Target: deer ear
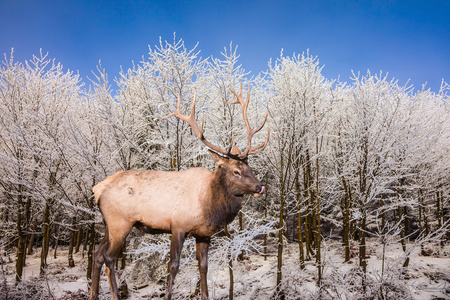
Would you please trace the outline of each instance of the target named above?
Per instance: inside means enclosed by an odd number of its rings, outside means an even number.
[[[215,163],[220,166],[224,165],[228,160],[228,158],[224,157],[223,157],[219,155],[215,152],[211,150],[208,149],[208,151],[210,154]]]

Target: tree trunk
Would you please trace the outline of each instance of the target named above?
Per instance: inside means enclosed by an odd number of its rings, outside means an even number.
[[[280,209],[279,213],[278,236],[278,243],[277,247],[278,247],[277,271],[276,292],[279,296],[281,289],[282,271],[283,259],[282,261],[283,251],[283,237],[284,217],[285,201],[284,186],[283,169],[284,165],[283,156],[281,156],[280,163]]]
[[[94,213],[94,202],[93,197],[89,197],[88,199],[88,203],[90,210],[92,213],[90,217],[89,233],[89,237],[88,254],[87,252],[88,258],[87,272],[86,276],[89,281],[92,277],[93,259],[93,257],[95,245],[95,217],[93,213]],[[96,181],[93,177],[92,183],[92,187],[96,186]]]
[[[436,191],[436,201],[437,211],[438,227],[441,228],[445,222],[444,217],[444,209],[443,204],[444,206],[443,192],[441,191]],[[441,247],[444,247],[445,245],[445,240],[442,238],[440,243]]]
[[[360,198],[358,203],[361,214],[361,218],[359,221],[360,224],[358,232],[359,234],[359,264],[363,272],[362,277],[362,286],[365,293],[367,288],[366,282],[367,272],[366,240],[367,225],[367,212],[366,208],[367,198],[370,192],[367,186],[367,181],[368,149],[368,140],[367,136],[364,136],[361,147],[362,149],[362,158],[360,162],[359,169],[359,186]]]
[[[76,219],[74,216],[72,219],[72,225],[70,228],[71,231],[70,236],[69,242],[68,257],[68,262],[69,268],[71,268],[75,267],[75,265],[73,257],[74,242],[75,238],[75,233],[73,230],[73,229],[75,225]]]
[[[55,224],[55,232],[56,238],[54,240],[54,257],[56,260],[57,256],[57,249],[59,244],[59,240],[61,231],[61,225],[59,224]]]
[[[26,246],[25,245],[25,236],[23,230],[24,209],[23,205],[23,201],[21,193],[22,188],[19,186],[19,191],[18,200],[19,208],[17,220],[17,229],[18,239],[16,267],[16,275],[15,280],[16,286],[22,279],[23,271],[25,258],[23,257],[26,255],[25,250]]]
[[[239,229],[241,234],[244,231],[243,226],[244,228],[243,223],[243,214],[241,209],[239,212]],[[244,251],[240,251],[242,252],[238,255],[238,261],[243,261],[244,259]]]
[[[298,238],[299,254],[300,268],[303,269],[305,268],[305,260],[303,242],[302,234],[301,217],[301,194],[300,181],[298,173],[299,173],[299,168],[296,175],[296,188],[297,208],[297,234]]]
[[[1,209],[0,207],[0,222],[3,224],[7,224],[7,222],[5,222],[4,217],[6,211],[6,207],[2,207]],[[3,233],[3,226],[0,226],[0,237],[3,241],[4,240]]]
[[[26,266],[27,251],[27,247],[29,242],[30,236],[29,236],[31,221],[31,197],[27,197],[27,202],[25,208],[25,222],[24,226],[25,230],[24,238],[25,238],[23,242],[24,243],[23,248],[24,253],[23,258],[23,265]]]
[[[401,220],[403,224],[401,226],[400,237],[401,237],[400,241],[402,246],[402,250],[406,253],[407,250],[406,245],[406,234],[407,236],[406,227],[407,222],[406,224],[407,217],[405,213],[406,209],[405,207],[398,206],[398,217],[399,223]],[[410,260],[408,255],[405,260],[403,266],[403,268],[407,268],[409,266],[409,262]]]
[[[85,233],[83,245],[82,254],[82,258],[84,258],[85,254],[86,253],[89,240],[89,234],[91,230],[90,226],[89,226],[85,228]]]
[[[425,228],[424,223],[425,225],[425,220],[424,215],[425,215],[424,211],[425,211],[424,203],[421,189],[419,189],[418,192],[419,211],[419,215],[418,219],[419,225],[419,232],[425,232]],[[423,255],[425,254],[424,247],[424,243],[421,243],[421,255]]]
[[[267,239],[268,235],[266,232],[264,235],[264,242],[263,246],[264,260],[267,260],[267,255],[268,243]],[[265,215],[264,225],[268,224],[267,223],[268,210],[267,201],[267,193],[268,195],[267,191],[265,194],[264,203],[264,217]],[[266,187],[267,185],[267,173],[266,175]]]
[[[43,220],[43,234],[42,245],[41,254],[40,271],[40,275],[44,275],[47,267],[47,258],[49,249],[50,229],[50,220],[49,222],[50,212],[49,201],[47,201],[45,206]]]
[[[76,238],[75,249],[75,253],[78,253],[79,252],[80,244],[81,246],[82,232],[83,232],[82,227],[83,226],[79,225]]]
[[[87,256],[88,256],[88,260],[87,271],[86,276],[89,281],[91,278],[92,273],[93,257],[93,253],[95,245],[95,228],[94,217],[91,217],[91,223],[89,227],[90,231],[89,236],[89,242]]]
[[[315,236],[316,258],[316,262],[318,274],[318,281],[317,283],[320,287],[322,280],[322,275],[321,252],[321,227],[320,208],[320,204],[319,181],[319,170],[318,147],[318,142],[316,139],[316,190],[315,195],[316,199],[315,208],[316,221]]]
[[[7,236],[3,237],[2,238],[3,242],[4,240],[4,246],[3,251],[4,249],[4,255],[6,256],[12,246],[12,242],[10,238],[6,241],[5,242],[6,237]],[[7,208],[8,207],[3,207],[2,212],[3,212],[2,217],[2,218],[4,224],[8,224],[9,222],[9,212]]]
[[[285,222],[284,220],[285,228],[285,235],[288,245],[290,241],[290,225],[289,214],[286,212],[289,212],[289,204],[287,203],[285,203]]]
[[[313,212],[311,200],[311,192],[310,188],[311,180],[311,168],[309,158],[309,154],[306,150],[306,159],[301,158],[301,163],[303,166],[303,175],[304,197],[306,200],[305,225],[305,236],[306,256],[307,261],[314,255],[314,251],[312,250],[313,232]]]
[[[232,300],[233,300],[234,294],[234,282],[233,263],[233,259],[230,253],[228,255],[228,260],[229,278],[229,299]],[[225,235],[230,239],[231,239],[231,235],[229,233],[227,226],[225,226]]]
[[[367,267],[366,246],[366,215],[364,211],[360,222],[359,239],[360,237],[359,250],[359,264],[363,272],[362,279],[362,286],[365,293],[366,289],[366,281]]]
[[[350,202],[351,200],[350,191],[345,179],[343,178],[342,180],[345,193],[344,202],[344,211],[343,230],[344,228],[343,237],[343,242],[345,249],[345,258],[344,262],[348,262],[350,259],[350,237],[351,233],[350,212]]]
[[[33,222],[32,228],[32,232],[30,238],[29,237],[29,242],[28,246],[27,255],[32,255],[33,253],[33,248],[35,236],[36,229],[37,227],[37,223],[36,218]]]

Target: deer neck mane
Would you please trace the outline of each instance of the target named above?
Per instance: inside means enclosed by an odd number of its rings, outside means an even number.
[[[242,206],[242,196],[236,196],[231,193],[229,183],[226,177],[226,171],[220,165],[213,174],[213,179],[210,184],[211,192],[211,199],[207,203],[205,209],[205,214],[208,225],[217,226],[222,227],[232,222],[238,213]]]

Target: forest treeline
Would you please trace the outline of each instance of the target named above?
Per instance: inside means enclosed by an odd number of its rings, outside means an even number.
[[[180,170],[195,166],[214,167],[203,144],[199,142],[186,123],[174,118],[163,120],[158,118],[175,111],[177,95],[181,94],[181,111],[188,112],[195,92],[197,99],[197,120],[204,118],[205,137],[226,149],[232,136],[241,150],[247,141],[240,108],[226,103],[235,100],[230,89],[239,90],[241,82],[245,96],[250,88],[249,120],[257,125],[269,112],[270,140],[266,150],[250,159],[250,164],[268,191],[264,197],[247,200],[240,215],[217,240],[223,255],[211,255],[212,259],[224,260],[229,267],[248,251],[267,252],[267,243],[275,243],[278,258],[276,292],[281,295],[290,288],[283,284],[283,248],[286,243],[297,243],[299,249],[298,268],[302,269],[308,261],[316,264],[318,285],[323,281],[323,242],[330,239],[342,242],[343,261],[351,260],[352,245],[357,245],[361,293],[367,293],[367,238],[376,238],[383,246],[394,241],[400,243],[405,254],[401,268],[408,268],[411,247],[421,247],[430,242],[446,243],[449,238],[450,144],[450,86],[443,82],[439,92],[402,85],[382,73],[355,74],[346,82],[324,78],[319,60],[307,52],[299,55],[283,56],[270,62],[268,71],[253,77],[239,65],[236,49],[232,46],[223,50],[222,57],[202,59],[197,49],[187,49],[181,39],[172,43],[162,42],[150,50],[147,58],[120,73],[116,79],[117,90],[112,90],[107,72],[99,65],[86,86],[78,74],[64,70],[63,66],[41,53],[26,62],[15,62],[12,53],[4,57],[0,71],[0,259],[8,257],[16,262],[16,284],[21,281],[28,256],[38,250],[41,254],[41,275],[45,274],[48,255],[55,255],[58,245],[68,247],[68,266],[74,266],[73,254],[81,251],[88,261],[86,276],[90,279],[93,251],[104,233],[100,212],[94,202],[92,187],[109,175],[122,170],[137,169]],[[151,244],[128,243],[123,250],[143,255],[153,250]],[[265,140],[267,126],[255,138],[254,145]],[[230,296],[234,292],[230,280]]]

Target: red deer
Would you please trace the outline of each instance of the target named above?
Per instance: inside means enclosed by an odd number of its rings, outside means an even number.
[[[233,137],[227,151],[208,142],[203,135],[203,119],[200,130],[195,119],[195,93],[189,117],[180,112],[180,94],[177,100],[177,111],[160,119],[175,116],[189,124],[196,135],[204,144],[212,150],[208,150],[218,168],[213,172],[204,168],[192,168],[182,171],[169,172],[148,170],[144,171],[122,171],[108,177],[93,188],[95,199],[103,217],[106,229],[104,238],[95,252],[92,275],[90,299],[98,299],[100,273],[103,264],[105,263],[113,299],[119,299],[118,289],[114,269],[116,259],[129,232],[135,227],[147,233],[171,233],[170,262],[168,284],[165,299],[171,299],[175,277],[178,271],[181,252],[185,239],[190,236],[196,238],[196,256],[199,264],[201,295],[202,299],[208,299],[207,276],[207,257],[211,236],[219,231],[233,220],[241,208],[244,193],[259,196],[265,192],[265,188],[255,176],[248,162],[248,155],[259,153],[266,147],[270,133],[270,127],[265,142],[258,147],[251,147],[251,140],[254,134],[262,129],[267,119],[267,114],[261,126],[256,129],[251,129],[247,116],[247,110],[250,97],[250,89],[245,102],[242,93],[242,84],[240,94],[232,91],[237,99],[229,104],[241,104],[243,112],[243,117],[247,130],[247,147],[242,153],[235,145],[232,149]]]

